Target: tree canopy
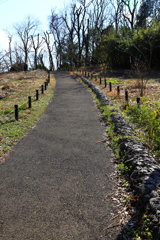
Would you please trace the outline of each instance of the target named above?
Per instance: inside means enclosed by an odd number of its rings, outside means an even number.
[[[110,68],[131,68],[136,62],[142,62],[147,66],[148,72],[152,68],[159,68],[160,34],[160,0],[77,0],[79,1],[72,0],[68,6],[58,11],[51,9],[51,13],[48,19],[48,29],[43,31],[39,30],[39,24],[38,20],[30,17],[25,18],[25,21],[14,25],[14,33],[7,32],[8,36],[8,49],[4,52],[0,52],[0,71],[9,70],[12,66],[24,66],[27,68],[37,69],[39,67],[45,68],[45,61],[47,57],[48,69],[54,70],[56,64],[56,68],[60,69],[75,68],[83,66],[102,64]],[[14,41],[16,35],[18,39]]]
[[[158,59],[160,42],[159,34],[160,30],[159,17],[160,0],[107,0],[92,0],[90,1],[85,0],[72,2],[67,9],[58,13],[53,10],[50,19],[50,29],[54,37],[55,41],[57,64],[58,68],[75,67],[85,66],[95,64],[105,64],[112,67],[130,68],[134,62],[141,61],[145,62],[149,69],[152,67],[159,67]]]

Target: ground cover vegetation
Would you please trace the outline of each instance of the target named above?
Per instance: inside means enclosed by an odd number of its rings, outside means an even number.
[[[89,72],[90,76],[87,77],[88,79],[100,88],[113,103],[117,109],[121,112],[126,119],[134,124],[134,126],[136,133],[139,137],[139,139],[145,143],[157,158],[158,161],[160,157],[160,96],[160,81],[153,77],[149,77],[147,84],[143,90],[143,95],[141,98],[141,87],[139,83],[142,79],[128,77],[124,75],[120,77],[103,77],[103,71],[96,74],[96,68],[93,76],[93,71]],[[126,101],[126,88],[127,89],[128,96]],[[110,89],[110,83],[112,83],[112,87]],[[140,101],[137,104],[137,99]]]
[[[114,124],[112,123],[111,116],[113,113],[113,107],[107,106],[103,106],[97,99],[97,103],[102,113],[102,118],[106,121],[107,127],[107,134],[111,143],[112,148],[115,154],[115,163],[117,164],[117,168],[118,184],[117,193],[112,200],[116,201],[119,206],[119,209],[121,209],[121,220],[119,220],[119,224],[123,218],[123,225],[120,225],[123,229],[118,239],[123,240],[121,239],[126,239],[143,240],[141,239],[149,240],[158,239],[158,234],[154,231],[155,225],[153,222],[154,214],[146,209],[145,211],[142,210],[144,205],[142,201],[141,197],[137,192],[133,190],[129,180],[131,171],[131,167],[128,166],[124,160],[119,148],[119,142],[122,137],[115,133],[114,128]],[[133,138],[139,141],[138,135]]]
[[[134,124],[135,130],[141,140],[147,144],[149,148],[153,153],[159,160],[160,154],[160,100],[159,96],[160,92],[160,83],[158,79],[154,77],[148,79],[147,85],[143,90],[144,94],[141,98],[141,87],[139,84],[140,79],[128,77],[123,75],[123,76],[112,78],[114,77],[102,77],[101,74],[103,75],[103,72],[96,73],[96,68],[93,76],[93,71],[89,72],[90,76],[87,78],[101,89],[106,95],[114,104],[117,109],[123,114],[126,119]],[[128,99],[127,102],[125,94],[126,92],[126,88],[128,93]],[[112,86],[110,90],[110,83],[112,83]],[[137,103],[137,99],[139,99],[140,103]],[[117,89],[118,86],[119,92]]]
[[[16,144],[18,140],[22,138],[27,132],[33,128],[51,100],[52,99],[55,87],[55,78],[51,75],[49,84],[46,91],[44,91],[44,94],[40,94],[40,90],[41,86],[45,82],[48,75],[47,71],[39,70],[35,70],[33,71],[14,73],[6,73],[0,74],[0,89],[1,87],[0,95],[1,99],[0,100],[0,146],[0,162],[4,161],[6,156],[11,148]],[[15,120],[14,109],[14,104],[18,104],[19,108],[19,120],[17,121]],[[32,96],[32,106],[30,109],[28,106],[28,96]],[[36,97],[35,97],[37,88],[39,91],[39,100],[36,101]]]

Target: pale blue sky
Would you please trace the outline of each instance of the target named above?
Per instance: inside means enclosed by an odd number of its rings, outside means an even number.
[[[66,5],[72,1],[68,0],[42,0],[44,1],[36,0],[0,0],[0,51],[4,46],[5,48],[5,35],[3,31],[5,29],[11,30],[13,25],[17,23],[22,23],[26,16],[33,16],[38,19],[39,19],[42,24],[42,26],[43,30],[47,30],[48,26],[47,18],[50,14],[51,13],[51,9],[55,8],[59,9],[63,9],[65,5]]]

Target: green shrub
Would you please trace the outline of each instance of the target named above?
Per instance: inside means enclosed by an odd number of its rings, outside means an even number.
[[[132,106],[129,106],[125,111],[133,123],[137,124],[144,129],[149,146],[154,150],[157,151],[158,155],[160,155],[160,105],[147,102],[148,103],[143,104],[139,109],[136,105]],[[150,105],[152,104],[153,106],[151,107]]]
[[[28,65],[26,63],[22,62],[18,63],[19,62],[15,63],[11,66],[10,71],[15,71],[17,72],[22,71],[27,71],[28,69]]]

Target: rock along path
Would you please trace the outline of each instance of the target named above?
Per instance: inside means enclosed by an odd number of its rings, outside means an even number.
[[[106,196],[112,193],[112,188],[114,188],[114,182],[109,177],[114,171],[114,166],[111,160],[111,150],[102,143],[105,127],[101,125],[98,111],[89,92],[83,85],[75,80],[65,72],[57,73],[55,75],[57,82],[56,92],[52,101],[35,128],[17,144],[6,161],[0,165],[0,240],[97,240],[101,239],[112,240],[116,239],[117,233],[113,227],[109,231],[105,231],[111,223],[112,226],[112,218],[111,214],[114,210],[114,205]]]

